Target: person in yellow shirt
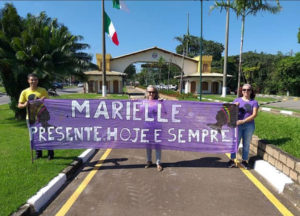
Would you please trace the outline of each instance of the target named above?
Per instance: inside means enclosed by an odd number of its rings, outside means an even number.
[[[42,99],[49,98],[47,90],[38,86],[38,79],[37,75],[33,74],[29,74],[28,77],[29,88],[23,90],[20,95],[19,99],[18,108],[22,109],[28,107],[28,101],[39,99]],[[50,160],[54,158],[54,151],[52,150],[48,150],[48,159]],[[36,156],[35,158],[37,159],[42,157],[42,150],[37,150],[36,152]],[[26,118],[28,124],[29,124],[28,111],[27,109],[27,113]]]

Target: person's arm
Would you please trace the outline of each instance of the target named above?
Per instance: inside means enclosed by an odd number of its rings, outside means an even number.
[[[19,99],[18,107],[19,109],[23,109],[27,107],[28,103],[28,101],[27,101],[25,96],[24,93],[25,92],[22,92]]]
[[[18,103],[18,107],[19,109],[23,109],[27,107],[28,103],[28,101],[24,102],[25,103],[20,102]]]
[[[258,107],[254,107],[253,110],[253,111],[252,115],[251,115],[245,119],[241,120],[239,120],[237,121],[237,125],[243,124],[251,121],[254,120],[254,119],[257,115],[258,111]]]

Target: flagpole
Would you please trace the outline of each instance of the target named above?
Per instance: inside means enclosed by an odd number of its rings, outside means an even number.
[[[105,59],[106,53],[105,36],[105,15],[104,4],[104,0],[102,0],[102,97],[106,97],[106,65],[106,57]]]
[[[202,98],[202,53],[203,37],[203,0],[201,0],[201,23],[200,21],[201,25],[200,38],[200,75],[199,92],[199,99],[201,102]]]

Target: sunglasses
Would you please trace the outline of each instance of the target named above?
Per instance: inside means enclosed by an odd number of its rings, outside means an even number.
[[[155,94],[155,91],[148,91],[149,94]]]
[[[252,90],[250,89],[242,89],[242,91],[245,91],[250,92]]]

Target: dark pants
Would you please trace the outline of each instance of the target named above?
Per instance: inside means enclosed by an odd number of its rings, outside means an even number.
[[[42,157],[42,150],[36,150],[36,156],[38,157]],[[53,157],[54,157],[54,151],[52,150],[48,150],[48,156]]]

